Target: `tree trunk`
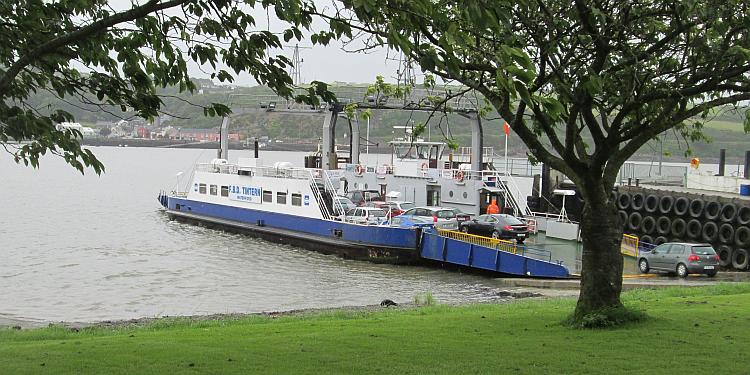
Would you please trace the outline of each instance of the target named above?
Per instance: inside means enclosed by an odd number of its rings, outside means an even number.
[[[584,194],[585,204],[580,222],[583,247],[580,293],[574,315],[574,320],[579,320],[589,313],[606,308],[617,308],[622,307],[620,296],[622,285],[623,258],[620,252],[620,248],[622,237],[622,227],[619,221],[614,200],[610,200],[609,192],[604,189],[600,181],[593,188],[599,192]]]

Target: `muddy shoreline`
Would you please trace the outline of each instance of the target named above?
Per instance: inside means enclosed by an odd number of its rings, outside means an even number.
[[[251,317],[266,317],[272,319],[289,316],[315,315],[340,311],[353,312],[371,312],[386,309],[411,309],[419,307],[414,301],[402,302],[396,301],[398,306],[384,306],[378,304],[359,306],[347,306],[324,308],[296,309],[291,310],[248,313],[221,313],[205,315],[193,315],[146,317],[117,320],[108,320],[92,322],[56,321],[58,322],[6,317],[0,314],[0,329],[7,328],[19,330],[24,329],[31,329],[52,326],[64,327],[73,330],[78,330],[89,327],[118,329],[123,328],[133,328],[145,326],[160,321],[171,320],[201,322],[199,321],[236,320]],[[533,298],[540,299],[577,296],[578,292],[570,290],[551,290],[527,289],[517,290],[497,290],[496,299],[484,303],[493,304],[510,303],[517,300]],[[453,306],[462,304],[442,304],[437,300],[437,304]]]

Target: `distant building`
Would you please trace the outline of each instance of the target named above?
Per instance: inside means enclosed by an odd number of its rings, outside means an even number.
[[[56,130],[76,130],[81,133],[83,137],[93,137],[97,136],[97,132],[92,128],[83,126],[79,123],[67,122],[62,122],[56,125]]]
[[[144,126],[140,126],[135,129],[136,137],[139,138],[151,138],[151,131],[146,127]]]
[[[202,129],[179,129],[175,136],[169,138],[203,142],[218,142],[220,139],[219,130],[218,128]],[[244,138],[238,133],[230,133],[228,137],[230,141],[239,141]]]

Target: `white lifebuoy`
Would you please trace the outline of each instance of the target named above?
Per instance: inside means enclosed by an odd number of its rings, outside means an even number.
[[[463,182],[464,180],[464,172],[461,170],[459,170],[454,176],[455,179],[459,182]]]
[[[355,174],[359,176],[363,174],[365,170],[363,166],[359,164],[355,166]]]

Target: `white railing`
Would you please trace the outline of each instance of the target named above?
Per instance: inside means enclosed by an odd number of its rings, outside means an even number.
[[[324,185],[324,189],[326,189],[330,191],[332,195],[332,202],[334,214],[336,212],[342,213],[340,214],[344,216],[347,215],[343,206],[336,197],[338,191],[336,187],[332,182],[328,171],[324,170],[317,170],[320,171],[321,179]]]
[[[302,168],[266,167],[240,167],[234,164],[220,164],[216,165],[208,163],[200,163],[202,164],[197,164],[195,170],[200,172],[204,172],[228,174],[236,174],[240,171],[250,172],[251,175],[256,175],[266,177],[282,178],[304,180],[310,179],[310,170]]]
[[[455,156],[464,157],[462,156],[470,157],[472,154],[472,147],[463,146],[458,149],[458,153],[454,154],[454,156]],[[492,157],[494,154],[494,148],[492,147],[483,147],[482,149],[482,153],[483,157]]]
[[[496,154],[493,154],[490,160],[492,163],[495,169],[503,173],[519,176],[532,176],[536,174],[541,174],[542,168],[542,164],[540,163],[534,165],[526,158],[507,158],[507,170],[504,156]]]
[[[314,197],[322,214],[323,218],[327,220],[331,220],[330,213],[326,204],[322,193],[321,193],[316,180],[315,175],[316,174],[315,170],[308,170],[309,174],[309,178],[308,180],[310,184]]]

